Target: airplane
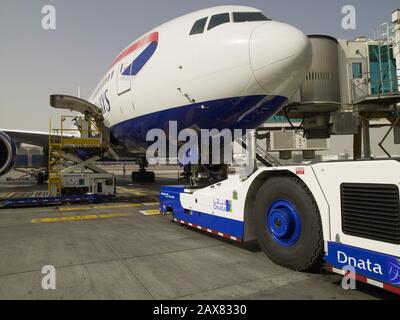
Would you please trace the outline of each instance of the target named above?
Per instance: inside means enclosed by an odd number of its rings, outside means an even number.
[[[308,37],[300,30],[289,24],[272,20],[256,8],[241,6],[219,6],[198,11],[188,14],[160,25],[126,47],[114,60],[88,100],[90,105],[99,109],[103,115],[103,123],[109,130],[111,143],[117,147],[117,152],[138,162],[142,168],[141,172],[150,180],[154,178],[144,170],[147,165],[145,157],[149,144],[146,140],[146,133],[153,128],[167,129],[169,121],[177,121],[178,130],[189,128],[214,129],[254,129],[279,112],[297,91],[310,69],[312,58],[312,48]],[[10,171],[15,163],[16,143],[26,143],[47,147],[48,133],[0,130],[0,176]]]

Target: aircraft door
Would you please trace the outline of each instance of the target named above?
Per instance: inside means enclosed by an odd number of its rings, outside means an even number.
[[[118,95],[121,95],[131,90],[131,82],[130,69],[131,65],[129,61],[130,60],[124,59],[119,65],[117,81],[117,89]]]

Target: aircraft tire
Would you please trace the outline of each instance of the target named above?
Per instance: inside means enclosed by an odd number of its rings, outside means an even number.
[[[140,172],[132,172],[132,182],[143,183],[151,183],[155,182],[155,173],[153,172],[148,171],[142,172],[138,171]]]

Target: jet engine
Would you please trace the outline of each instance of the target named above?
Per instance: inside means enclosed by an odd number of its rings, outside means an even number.
[[[13,140],[5,133],[0,131],[0,176],[1,176],[7,173],[14,167],[16,159],[16,146]]]

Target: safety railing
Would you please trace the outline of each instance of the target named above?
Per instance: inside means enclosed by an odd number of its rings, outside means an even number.
[[[364,73],[363,73],[361,77],[352,79],[352,89],[353,101],[356,102],[370,97],[373,98],[384,98],[389,97],[395,95],[400,95],[400,69],[393,69],[389,71],[388,70]]]
[[[88,119],[84,117],[68,116],[62,116],[61,119],[61,127],[56,129],[51,127],[51,121],[50,124],[50,143],[56,146],[59,145],[64,148],[69,147],[78,147],[82,148],[101,147],[103,142],[101,130],[100,132],[92,118]]]

